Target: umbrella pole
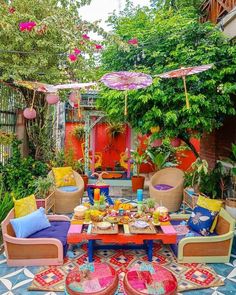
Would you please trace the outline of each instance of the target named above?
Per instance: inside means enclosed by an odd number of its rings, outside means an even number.
[[[127,116],[127,90],[125,90],[125,106],[124,115]]]
[[[184,85],[185,94],[186,100],[186,105],[187,109],[190,109],[190,106],[188,96],[186,82],[186,76],[182,76],[183,81]]]

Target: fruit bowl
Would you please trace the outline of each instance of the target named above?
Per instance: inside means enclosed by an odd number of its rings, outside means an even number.
[[[111,227],[111,223],[109,222],[104,221],[102,222],[97,223],[97,227],[100,229],[105,230],[110,228]]]

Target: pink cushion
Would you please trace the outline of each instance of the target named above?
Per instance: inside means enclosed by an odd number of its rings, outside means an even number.
[[[177,281],[174,275],[168,270],[154,263],[144,263],[140,264],[135,264],[127,273],[124,279],[124,288],[127,295],[143,294],[147,294],[172,295],[177,294]]]

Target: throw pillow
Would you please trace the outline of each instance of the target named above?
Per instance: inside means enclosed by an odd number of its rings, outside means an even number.
[[[73,167],[61,167],[59,168],[52,168],[53,174],[54,174],[55,182],[56,187],[73,186],[77,185],[76,184],[75,178],[74,175],[72,168]]]
[[[43,229],[47,228],[51,226],[50,222],[49,222],[45,213],[45,209],[41,207],[39,209],[32,213],[25,216],[9,220],[14,230],[15,234],[17,238],[26,238],[34,233],[35,233]]]
[[[205,208],[198,206],[196,206],[193,211],[187,223],[190,228],[195,231],[204,236],[209,235],[210,233],[210,229],[215,218],[216,214],[216,213]]]
[[[210,230],[211,234],[213,232],[215,228],[217,223],[218,215],[219,211],[220,211],[223,204],[223,202],[219,200],[215,200],[208,198],[205,197],[200,195],[198,198],[197,205],[204,208],[208,209],[210,211],[215,213],[216,215],[216,216],[212,224],[212,226]]]
[[[24,216],[33,212],[37,210],[37,206],[35,197],[34,195],[30,195],[30,196],[17,200],[14,198],[13,197],[14,203],[15,218],[18,218]]]

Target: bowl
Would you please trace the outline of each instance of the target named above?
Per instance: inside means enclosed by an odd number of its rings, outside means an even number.
[[[97,223],[97,227],[100,229],[105,230],[110,228],[111,227],[111,223],[106,221],[101,222]]]
[[[74,208],[74,213],[77,218],[79,218],[83,219],[85,216],[85,212],[89,209],[85,206],[81,205],[78,206]]]

